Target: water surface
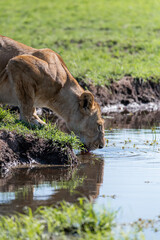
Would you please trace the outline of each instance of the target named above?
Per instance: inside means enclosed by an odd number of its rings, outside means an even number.
[[[15,169],[11,172],[7,173],[5,176],[1,174],[0,179],[0,214],[10,214],[16,211],[23,212],[25,206],[29,206],[34,210],[37,206],[44,205],[53,205],[60,201],[65,200],[71,202],[75,202],[80,197],[92,198],[98,208],[103,206],[110,207],[115,210],[119,209],[117,221],[123,223],[129,223],[135,221],[139,218],[148,219],[154,219],[160,216],[160,127],[148,128],[146,125],[145,128],[137,129],[126,128],[106,130],[106,148],[94,151],[90,154],[82,155],[78,153],[79,165],[73,168],[69,167],[45,167],[21,168]],[[146,235],[152,239],[160,239],[159,232],[154,235],[150,232]]]

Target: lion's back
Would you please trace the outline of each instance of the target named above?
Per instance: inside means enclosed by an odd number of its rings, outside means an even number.
[[[0,72],[4,70],[4,69],[8,63],[10,59],[16,56],[21,55],[26,53],[30,53],[33,52],[34,49],[16,41],[7,37],[0,35]]]

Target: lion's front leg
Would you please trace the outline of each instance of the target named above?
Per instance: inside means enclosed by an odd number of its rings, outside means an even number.
[[[36,108],[34,108],[33,117],[34,115],[35,121],[39,121],[37,122],[42,125],[46,125],[46,123],[39,118],[36,112]]]
[[[45,122],[40,119],[37,115],[36,110],[37,109],[33,107],[33,102],[29,95],[27,99],[27,102],[24,101],[24,99],[21,99],[19,109],[20,107],[20,120],[21,120],[28,123],[32,125],[36,125],[40,127],[46,124]]]
[[[28,123],[32,125],[36,125],[40,127],[44,125],[46,125],[46,123],[39,118],[36,112],[36,109],[32,106],[34,105],[28,105],[28,103],[26,108],[26,104],[22,104],[20,107],[20,120],[21,120]]]
[[[13,85],[16,96],[18,100],[18,104],[20,109],[20,120],[21,120],[32,125],[36,125],[41,126],[45,124],[41,119],[37,116],[35,106],[34,108],[36,83],[32,76],[31,72],[29,70],[31,63],[27,61],[26,62],[24,57],[22,62],[18,57],[16,57],[10,61],[8,65],[8,71],[10,79]]]

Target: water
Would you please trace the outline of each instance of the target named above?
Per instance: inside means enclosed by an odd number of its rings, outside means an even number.
[[[72,168],[49,167],[23,168],[14,169],[5,176],[0,175],[0,214],[11,214],[16,211],[23,212],[25,206],[30,206],[33,210],[42,205],[51,205],[55,204],[59,201],[64,200],[72,202],[76,201],[78,197],[87,197],[93,199],[96,207],[110,207],[115,210],[119,209],[117,221],[121,223],[129,223],[135,221],[140,218],[147,219],[157,219],[160,214],[160,128],[146,128],[144,129],[128,129],[124,128],[120,129],[111,129],[106,131],[106,148],[94,151],[93,153],[85,155],[78,155],[80,164]],[[160,239],[160,233],[155,233],[151,230],[145,232],[148,239]]]
[[[115,130],[108,132],[107,137],[109,141],[106,151],[103,150],[104,164],[104,173],[103,182],[100,189],[100,192],[96,201],[100,206],[110,206],[114,209],[119,209],[118,222],[123,223],[130,223],[136,221],[140,218],[147,219],[159,219],[160,211],[160,203],[159,205],[160,197],[160,128],[158,128],[153,130],[147,129],[136,130],[130,129]],[[154,233],[154,227],[151,231],[146,231],[146,239],[160,239],[160,233]]]

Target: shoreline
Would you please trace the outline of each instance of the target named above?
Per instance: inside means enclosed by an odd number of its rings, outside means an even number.
[[[148,111],[160,111],[160,80],[158,84],[149,80],[146,82],[139,78],[133,78],[129,76],[126,76],[117,82],[112,82],[110,86],[105,86],[93,85],[93,83],[86,83],[83,81],[79,81],[79,83],[85,90],[86,88],[94,94],[95,99],[99,104],[102,109],[102,112],[120,112],[124,110],[127,110],[132,112],[139,111],[146,111],[148,108]]]

